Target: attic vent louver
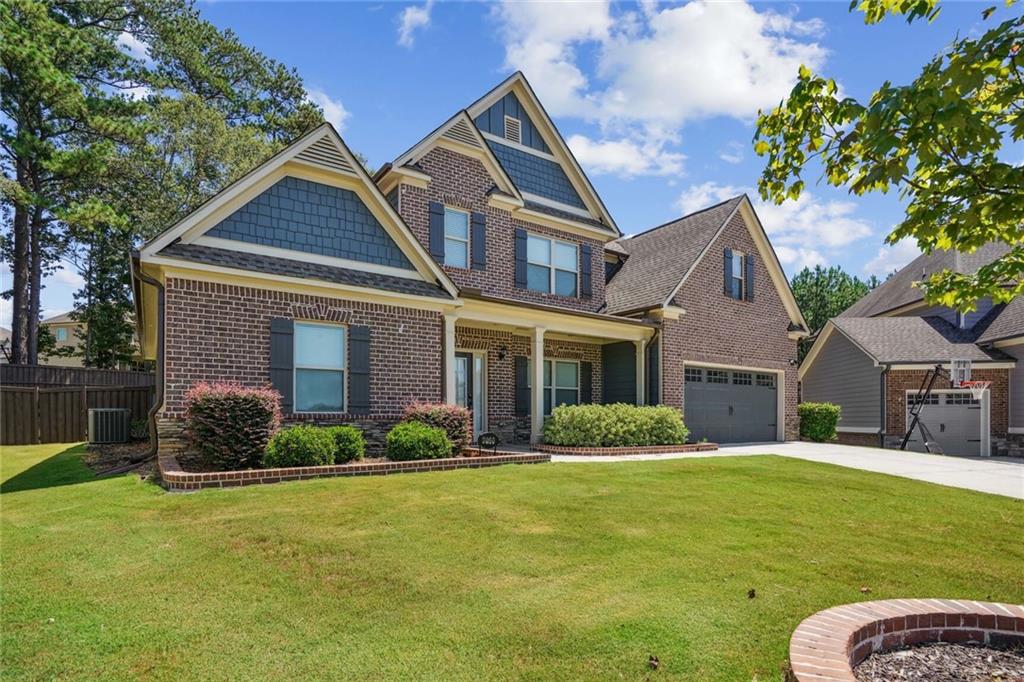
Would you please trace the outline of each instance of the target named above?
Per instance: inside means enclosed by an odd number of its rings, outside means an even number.
[[[521,143],[521,125],[520,120],[506,115],[504,118],[504,136],[506,139],[516,143]]]
[[[476,148],[481,147],[469,126],[465,120],[459,120],[448,130],[444,133],[444,137],[451,139]]]
[[[322,167],[331,170],[351,174],[356,173],[352,167],[331,141],[325,138],[321,138],[296,155],[296,160]]]

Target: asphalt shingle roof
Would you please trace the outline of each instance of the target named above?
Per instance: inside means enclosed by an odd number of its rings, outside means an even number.
[[[844,317],[871,317],[923,300],[923,291],[919,288],[912,286],[913,282],[922,280],[933,274],[947,269],[966,274],[974,273],[981,267],[1004,255],[1010,249],[1007,244],[994,242],[981,247],[971,254],[962,254],[955,251],[936,250],[929,254],[922,254],[887,280],[870,292],[840,315]]]
[[[606,287],[607,312],[613,314],[660,306],[669,296],[742,200],[742,195],[629,238],[617,240],[615,244],[622,247],[630,256]]]
[[[276,275],[294,277],[377,289],[414,295],[450,299],[450,295],[439,286],[424,281],[327,265],[198,245],[177,243],[167,246],[159,254],[200,263]]]
[[[831,320],[835,326],[877,361],[881,363],[928,363],[948,362],[953,359],[968,359],[974,362],[998,362],[1013,360],[1000,351],[983,349],[975,344],[976,331],[972,330],[963,330],[938,317],[838,317]]]
[[[975,328],[981,330],[976,342],[984,344],[1018,336],[1024,335],[1024,296],[1018,296],[995,311],[994,319],[986,324],[984,320],[978,323]]]

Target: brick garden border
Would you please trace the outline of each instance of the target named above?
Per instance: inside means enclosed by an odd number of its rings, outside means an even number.
[[[694,443],[693,444],[625,447],[591,447],[563,446],[540,444],[533,446],[537,451],[557,455],[596,456],[614,456],[682,453],[712,451],[718,450],[718,443]]]
[[[1024,606],[976,601],[936,599],[895,599],[843,605],[818,612],[801,622],[792,635],[790,643],[790,663],[794,679],[800,682],[857,682],[852,669],[870,654],[901,646],[931,642],[974,643],[999,645],[1024,644]]]
[[[160,455],[158,461],[162,482],[167,491],[178,492],[214,488],[242,486],[318,478],[375,475],[489,467],[510,464],[529,464],[550,462],[550,455],[533,453],[501,453],[492,455],[394,462],[368,462],[321,466],[257,469],[196,473],[183,471],[173,454]]]

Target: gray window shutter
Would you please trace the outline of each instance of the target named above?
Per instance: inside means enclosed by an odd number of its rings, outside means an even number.
[[[478,212],[471,213],[471,247],[472,251],[471,260],[471,267],[475,270],[486,270],[486,218],[485,214]]]
[[[732,289],[731,266],[732,268],[732,251],[729,247],[724,250],[724,293],[731,298],[733,296]]]
[[[294,324],[292,319],[275,318],[270,320],[270,361],[269,366],[270,380],[271,386],[281,394],[281,408],[283,413],[288,414],[293,412],[294,383],[293,366],[293,352]]]
[[[529,380],[528,376],[529,370],[528,358],[524,356],[515,356],[515,416],[518,418],[527,417],[530,413],[530,389],[528,385]]]
[[[593,366],[592,362],[580,361],[580,404],[589,404],[593,403]]]
[[[436,259],[438,263],[444,264],[444,204],[437,202],[429,202],[429,251],[432,257]]]
[[[354,414],[368,414],[370,410],[370,348],[371,336],[369,327],[362,325],[353,325],[348,328],[348,363],[349,385],[348,412]]]
[[[515,233],[515,287],[525,289],[527,286],[527,234],[526,230],[520,228],[516,228]]]
[[[746,289],[745,296],[747,301],[754,301],[754,296],[755,281],[754,278],[754,261],[755,257],[752,255],[746,255],[744,259],[745,271]]]
[[[585,243],[581,247],[580,252],[581,256],[580,277],[580,293],[583,298],[592,298],[592,249],[590,245]]]

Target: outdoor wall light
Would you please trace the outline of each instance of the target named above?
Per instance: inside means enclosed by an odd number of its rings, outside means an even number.
[[[506,358],[508,349],[507,350],[507,346],[502,345],[497,352],[498,361],[502,361]]]

